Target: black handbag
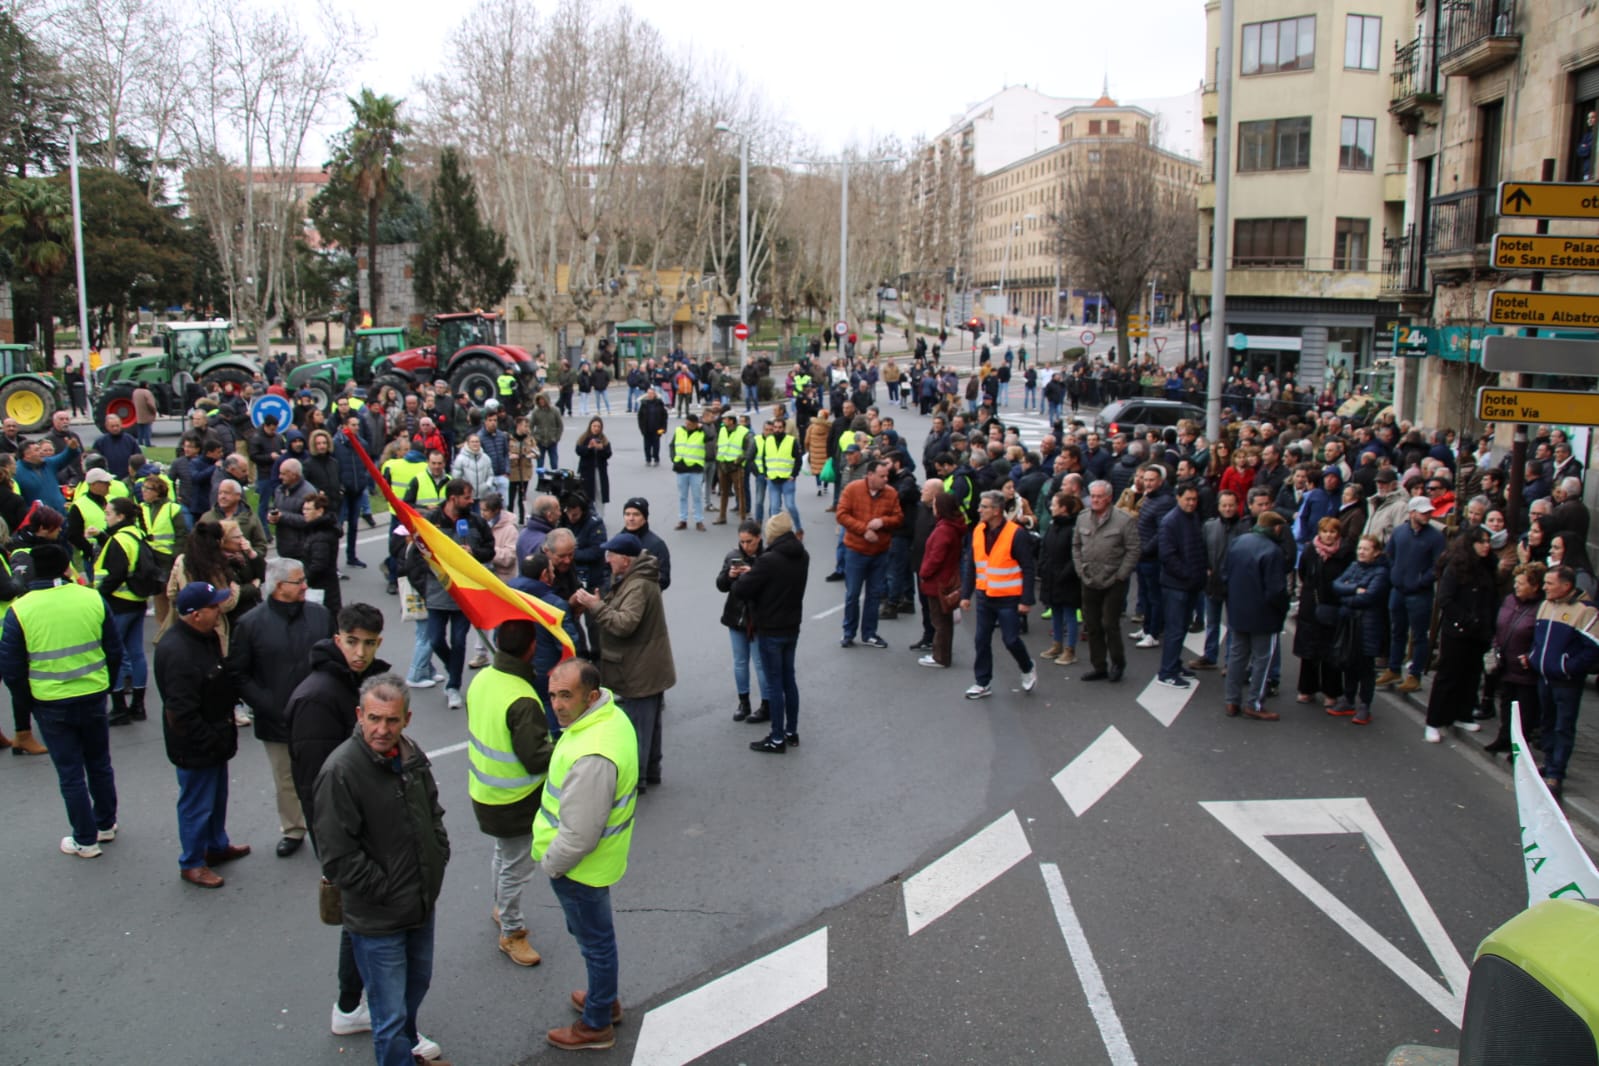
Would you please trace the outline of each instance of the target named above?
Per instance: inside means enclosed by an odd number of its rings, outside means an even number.
[[[1352,612],[1343,612],[1338,619],[1330,651],[1330,658],[1336,665],[1347,666],[1358,656],[1361,638],[1359,616]]]

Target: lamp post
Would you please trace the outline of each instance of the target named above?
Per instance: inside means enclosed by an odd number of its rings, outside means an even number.
[[[70,190],[73,219],[80,349],[80,370],[83,380],[85,404],[92,403],[90,368],[89,363],[88,320],[86,294],[86,278],[83,248],[81,200],[80,194],[77,132],[75,124],[69,124],[69,156]]]
[[[849,317],[847,304],[848,282],[848,232],[849,176],[851,161],[847,156],[836,160],[796,160],[793,164],[803,166],[825,166],[838,165],[841,169],[840,279],[839,284],[839,298],[840,320],[847,321]],[[857,161],[859,165],[894,164],[901,160],[897,155]]]
[[[747,135],[736,131],[728,122],[718,122],[715,128],[717,132],[731,134],[738,137],[740,148],[739,195],[739,242],[740,246],[738,300],[738,321],[748,327],[748,268],[749,262],[747,182],[749,143]],[[748,339],[738,342],[741,366],[749,361]]]

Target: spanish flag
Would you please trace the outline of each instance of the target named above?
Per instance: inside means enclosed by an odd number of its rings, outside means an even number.
[[[573,657],[575,649],[563,626],[564,613],[530,595],[511,588],[446,534],[426,519],[413,507],[398,497],[366,452],[357,435],[346,428],[345,433],[367,471],[404,527],[419,539],[434,575],[443,583],[474,627],[485,630],[495,629],[504,622],[519,619],[534,621],[550,633],[562,646],[562,660]]]

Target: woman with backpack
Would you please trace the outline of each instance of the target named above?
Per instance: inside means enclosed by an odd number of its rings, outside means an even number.
[[[145,694],[148,677],[144,629],[148,597],[161,589],[157,564],[146,537],[139,506],[129,496],[108,500],[105,509],[107,525],[106,537],[95,564],[96,583],[123,645],[122,665],[111,691],[112,704],[111,725],[122,725],[146,719]]]
[[[181,509],[169,499],[168,485],[160,476],[152,475],[139,484],[143,501],[140,508],[150,547],[160,554],[162,570],[169,573],[176,547],[187,535],[188,530]],[[153,597],[157,627],[163,626],[170,609],[170,600],[165,585]]]

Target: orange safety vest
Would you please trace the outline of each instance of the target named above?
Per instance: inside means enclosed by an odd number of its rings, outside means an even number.
[[[985,524],[979,523],[973,531],[973,556],[975,572],[975,587],[990,598],[1021,597],[1023,590],[1023,575],[1021,567],[1012,554],[1012,545],[1020,527],[1015,522],[1006,521],[991,550],[986,545]]]

